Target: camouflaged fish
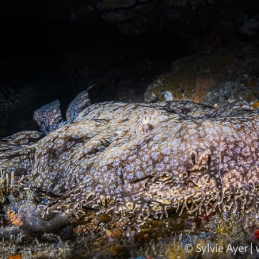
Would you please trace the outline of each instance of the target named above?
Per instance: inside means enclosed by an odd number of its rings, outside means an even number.
[[[34,116],[46,136],[41,133],[25,131],[1,140],[1,149],[0,160],[3,169],[16,175],[26,175],[29,188],[38,193],[54,197],[48,210],[79,213],[83,207],[97,209],[99,213],[111,211],[120,218],[128,219],[128,224],[134,224],[138,230],[148,216],[167,216],[167,210],[173,207],[180,215],[184,209],[190,212],[199,211],[208,213],[218,208],[250,211],[254,209],[258,213],[259,159],[259,113],[243,101],[237,101],[218,109],[208,106],[187,101],[176,101],[152,104],[130,104],[111,102],[95,104],[85,108],[78,108],[80,102],[76,101],[68,110],[76,111],[73,116],[69,116],[66,123],[62,122],[59,107],[54,102],[36,111]],[[83,98],[86,105],[90,100]]]

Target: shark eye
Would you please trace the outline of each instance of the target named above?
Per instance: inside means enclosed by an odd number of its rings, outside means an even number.
[[[145,125],[149,123],[151,119],[151,116],[147,115],[143,117],[145,118],[142,119],[142,123]]]

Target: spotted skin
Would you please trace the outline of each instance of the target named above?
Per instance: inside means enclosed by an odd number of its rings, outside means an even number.
[[[60,104],[59,100],[55,100],[55,101],[45,105],[38,109],[34,112],[33,119],[40,128],[41,131],[46,134],[58,128],[59,128],[63,121],[62,114],[61,116]]]
[[[28,174],[31,170],[32,166],[32,162],[34,158],[34,150],[35,152],[34,144],[38,142],[38,141],[45,135],[41,133],[36,131],[24,131],[15,134],[11,136],[0,140],[0,168],[10,174],[14,171],[16,176],[20,176]]]
[[[77,117],[78,115],[83,109],[91,104],[88,93],[88,91],[86,90],[78,94],[75,98],[69,105],[66,112],[66,120],[69,121],[74,121]]]
[[[18,156],[29,149],[32,155],[32,168],[27,173],[27,177],[30,188],[56,197],[50,208],[67,212],[72,211],[76,213],[84,207],[96,209],[100,212],[112,211],[120,217],[126,218],[138,228],[149,215],[158,216],[167,216],[167,208],[174,208],[181,214],[185,208],[190,212],[206,210],[206,214],[217,208],[258,210],[259,144],[259,114],[246,103],[241,101],[235,102],[218,109],[200,104],[184,101],[176,101],[167,103],[147,104],[127,104],[110,102],[92,105],[81,111],[75,120],[51,132],[45,137],[41,138],[37,142],[14,151],[3,151],[6,167],[12,167],[11,161],[6,154],[12,152]],[[134,220],[129,215],[135,215]],[[18,160],[13,168],[19,164]]]
[[[88,93],[88,91],[93,86],[91,86],[86,90],[85,90],[78,94],[75,98],[69,105],[66,112],[66,121],[64,121],[61,113],[60,106],[60,101],[56,100],[41,107],[34,112],[33,119],[38,126],[40,127],[40,131],[46,135],[55,130],[63,126],[72,122],[77,118],[78,114],[88,106],[91,104]]]

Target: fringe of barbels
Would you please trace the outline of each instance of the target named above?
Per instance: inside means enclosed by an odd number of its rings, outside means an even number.
[[[126,221],[125,225],[129,228],[134,227],[138,231],[140,231],[140,226],[144,225],[148,218],[152,217],[156,219],[161,219],[164,217],[168,217],[168,210],[172,209],[180,216],[185,210],[191,214],[195,213],[208,215],[212,212],[218,211],[230,211],[235,214],[239,211],[244,211],[248,213],[254,210],[259,219],[259,183],[237,184],[229,188],[222,188],[222,190],[218,190],[217,188],[211,189],[208,187],[202,190],[197,190],[194,195],[177,195],[173,197],[169,197],[160,202],[156,199],[144,199],[140,194],[129,197],[118,197],[115,195],[109,195],[92,192],[84,193],[80,192],[76,193],[70,192],[63,196],[56,204],[52,204],[48,209],[58,211],[62,210],[71,215],[74,214],[77,218],[81,213],[84,214],[84,208],[97,209],[97,214],[106,213],[112,213],[115,218],[121,221]]]

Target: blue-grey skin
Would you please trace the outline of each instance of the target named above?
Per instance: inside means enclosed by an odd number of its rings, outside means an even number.
[[[184,208],[191,212],[204,210],[208,213],[216,208],[233,209],[258,210],[259,142],[259,115],[245,102],[239,101],[218,109],[203,105],[185,101],[173,101],[173,102],[153,104],[128,104],[111,102],[92,105],[84,109],[73,121],[51,132],[46,136],[30,146],[25,147],[32,150],[31,160],[32,166],[27,175],[28,185],[32,190],[54,196],[54,205],[48,209],[64,211],[68,214],[72,212],[77,213],[83,207],[96,209],[100,212],[114,211],[120,217],[124,217],[129,219],[129,215],[136,215],[128,221],[137,227],[142,224],[147,216],[167,215],[167,208],[174,208],[181,214]],[[20,162],[17,162],[11,170],[16,170]],[[11,163],[9,158],[9,168]]]

